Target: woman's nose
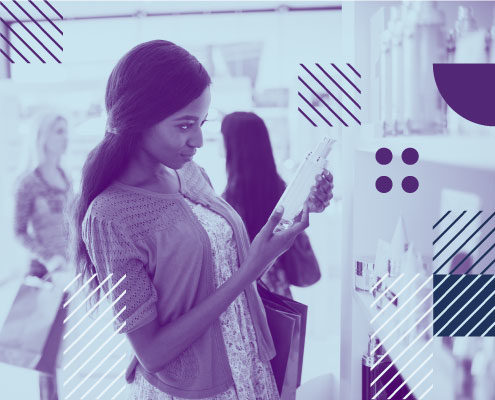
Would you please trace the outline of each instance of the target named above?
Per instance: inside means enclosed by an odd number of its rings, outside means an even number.
[[[191,147],[199,148],[203,146],[203,135],[202,130],[199,126],[198,128],[194,130],[187,143]]]

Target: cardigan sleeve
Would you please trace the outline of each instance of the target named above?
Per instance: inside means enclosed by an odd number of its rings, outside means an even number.
[[[147,260],[144,254],[129,237],[124,227],[113,221],[106,221],[91,215],[87,215],[83,222],[82,234],[89,256],[96,270],[98,279],[100,283],[107,279],[106,283],[102,286],[105,293],[110,293],[109,297],[112,302],[118,299],[122,294],[122,298],[114,305],[114,314],[118,316],[114,324],[116,329],[121,328],[120,333],[128,333],[141,327],[157,318],[157,291],[146,269]]]

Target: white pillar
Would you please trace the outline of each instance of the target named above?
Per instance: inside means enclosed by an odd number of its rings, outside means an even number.
[[[10,78],[10,62],[4,55],[0,53],[0,79],[6,79]],[[5,53],[10,56],[10,50],[9,46],[4,39],[0,36],[0,49]],[[8,34],[9,30],[2,22],[0,25],[0,32],[4,37],[9,38]]]

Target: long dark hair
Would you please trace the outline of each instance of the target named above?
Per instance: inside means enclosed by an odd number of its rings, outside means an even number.
[[[224,117],[221,127],[226,151],[226,166],[228,178],[227,184],[223,197],[238,212],[243,219],[251,241],[266,222],[268,218],[279,199],[285,188],[285,184],[277,172],[267,128],[263,120],[255,114],[250,112],[234,112]]]
[[[83,166],[80,194],[74,204],[74,221],[71,242],[73,247],[72,254],[77,270],[86,279],[96,273],[82,238],[82,222],[91,202],[111,184],[124,171],[140,142],[143,132],[182,108],[201,95],[211,82],[208,73],[197,59],[184,49],[168,41],[154,40],[137,45],[120,59],[111,73],[106,86],[105,102],[108,119],[106,131],[102,140],[89,154]],[[89,290],[94,289],[100,284],[96,278],[90,281]]]

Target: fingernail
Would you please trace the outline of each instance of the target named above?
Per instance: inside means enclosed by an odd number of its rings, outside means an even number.
[[[277,212],[275,213],[282,213],[283,211],[283,206],[278,206],[275,211]]]

